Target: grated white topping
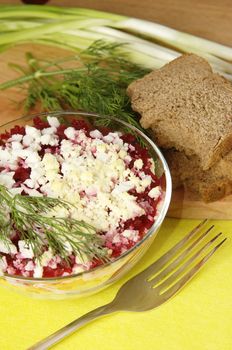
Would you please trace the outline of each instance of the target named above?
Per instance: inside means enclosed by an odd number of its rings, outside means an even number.
[[[157,186],[155,187],[149,191],[148,195],[155,200],[160,197],[161,193],[161,187],[159,186]]]
[[[7,242],[7,244],[3,241],[0,240],[0,251],[1,253],[10,254],[15,254],[17,253],[17,249],[15,245],[10,242],[12,241]]]
[[[26,126],[24,136],[18,134],[12,135],[4,147],[0,145],[0,167],[5,168],[0,174],[0,184],[4,185],[14,194],[24,192],[32,196],[40,196],[45,195],[63,199],[75,205],[70,210],[60,207],[47,214],[51,216],[66,217],[70,216],[78,220],[82,220],[92,225],[99,231],[106,232],[106,237],[110,237],[115,244],[130,240],[137,242],[139,238],[139,230],[127,229],[120,233],[118,231],[119,224],[145,214],[145,205],[138,204],[135,196],[129,193],[130,189],[140,193],[144,192],[152,183],[151,175],[146,175],[142,170],[144,164],[142,159],[135,159],[132,170],[128,166],[132,159],[128,150],[133,150],[134,146],[124,143],[119,132],[111,132],[105,136],[98,130],[92,130],[88,137],[83,130],[78,130],[68,126],[64,132],[67,138],[59,144],[59,137],[55,134],[60,124],[56,117],[47,117],[49,127],[40,130],[31,126]],[[18,254],[17,260],[20,267],[20,259],[30,259],[25,266],[22,274],[26,276],[33,270],[33,277],[43,277],[43,267],[48,266],[55,269],[61,258],[53,255],[50,248],[42,254],[40,261],[32,261],[34,257],[31,247],[27,246],[25,241],[20,240],[17,247],[11,243],[7,245],[0,241],[0,252],[13,255]],[[30,177],[21,184],[17,184],[13,178],[18,165],[19,158],[23,166],[31,168]],[[90,264],[87,257],[83,263],[83,257],[75,256],[76,262],[73,268],[73,273],[77,273],[89,268]],[[41,149],[41,145],[54,146],[59,146],[59,151],[54,154],[46,152],[42,158],[38,153]],[[148,195],[154,199],[160,198],[162,189],[158,186],[149,191]],[[14,267],[8,267],[4,256],[0,261],[0,270],[14,273]],[[71,247],[64,242],[67,251],[72,253]],[[154,171],[154,164],[151,159],[151,170]]]
[[[34,257],[34,255],[31,247],[27,245],[27,243],[23,240],[19,240],[18,244],[19,250],[23,258],[28,259],[26,258],[30,259]]]

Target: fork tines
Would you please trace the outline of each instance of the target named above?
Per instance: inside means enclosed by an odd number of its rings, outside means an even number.
[[[214,224],[207,229],[199,236],[198,235],[208,220],[204,220],[198,225],[170,250],[147,269],[143,272],[148,282],[151,286],[153,288],[166,299],[168,299],[184,286],[197,272],[208,260],[221,245],[225,242],[226,238],[222,239],[215,247],[215,243],[222,234],[221,232],[214,236],[196,251],[196,246],[203,242],[207,235],[211,232],[214,227]],[[182,249],[188,244],[190,244],[184,250]],[[194,242],[190,242],[194,239]]]

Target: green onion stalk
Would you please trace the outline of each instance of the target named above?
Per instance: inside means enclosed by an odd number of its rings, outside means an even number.
[[[232,80],[232,67],[230,62],[232,59],[232,48],[227,46],[169,28],[165,26],[147,21],[90,9],[48,6],[26,5],[16,6],[0,5],[0,51],[4,51],[10,47],[23,43],[36,43],[56,46],[75,51],[83,50],[90,46],[95,40],[102,40],[110,42],[128,43],[124,47],[125,52],[128,52],[132,62],[143,65],[143,67],[151,69],[156,69],[177,57],[184,52],[191,52],[199,55],[207,59],[214,69],[216,71]]]

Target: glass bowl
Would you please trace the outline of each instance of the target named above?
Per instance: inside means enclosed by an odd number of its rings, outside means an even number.
[[[148,149],[150,154],[156,161],[156,172],[159,178],[162,176],[162,184],[164,195],[159,214],[156,220],[145,236],[133,247],[114,260],[105,264],[84,272],[79,273],[74,275],[51,278],[30,278],[5,274],[0,277],[0,285],[9,288],[18,292],[24,292],[30,295],[45,298],[60,299],[74,296],[78,297],[94,293],[108,286],[118,280],[130,270],[141,258],[153,242],[166,215],[170,203],[171,195],[171,178],[168,166],[162,154],[158,148],[146,135],[136,128],[124,122],[112,117],[106,117],[111,130],[116,131],[130,131],[140,136]],[[96,114],[90,113],[66,111],[58,112],[45,113],[19,118],[4,125],[0,126],[0,133],[8,131],[16,125],[23,126],[33,124],[33,118],[37,116],[41,117],[50,116],[54,116],[68,124],[74,118],[88,120],[96,128],[102,116]]]

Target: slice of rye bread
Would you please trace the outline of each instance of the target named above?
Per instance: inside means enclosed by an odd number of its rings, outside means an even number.
[[[143,128],[152,128],[157,144],[164,148],[169,148],[173,147],[178,150],[183,151],[188,155],[196,154],[199,158],[203,169],[208,169],[224,155],[232,149],[232,84],[224,78],[217,74],[213,73],[211,68],[206,60],[193,54],[185,54],[161,68],[130,84],[127,90],[128,95],[131,98],[132,108],[143,116],[140,121]]]
[[[163,152],[171,171],[173,183],[173,188],[177,188],[183,185],[188,193],[194,194],[194,197],[201,199],[205,202],[210,202],[218,200],[232,193],[232,151],[230,152],[211,168],[205,171],[200,167],[200,159],[196,156],[187,156],[182,152],[171,149],[169,150],[164,150]]]

